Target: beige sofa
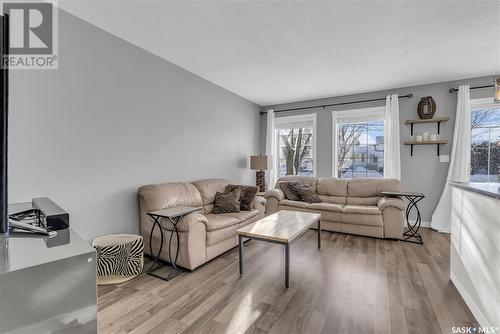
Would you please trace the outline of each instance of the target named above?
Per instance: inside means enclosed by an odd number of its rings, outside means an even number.
[[[263,217],[265,208],[265,199],[257,196],[252,205],[252,210],[238,213],[212,214],[216,192],[223,192],[229,181],[224,179],[206,179],[188,183],[181,182],[142,186],[139,190],[140,218],[140,232],[144,239],[145,253],[151,255],[149,242],[151,229],[153,221],[147,214],[147,212],[178,206],[185,206],[200,207],[201,211],[187,215],[178,224],[180,243],[180,249],[177,264],[182,267],[192,270],[232,248],[238,245],[236,230],[253,222]],[[164,233],[164,244],[160,258],[168,262],[169,257],[168,242],[172,230],[171,223],[167,221],[162,223],[167,229]],[[156,227],[152,241],[153,254],[157,255],[160,245],[160,233]],[[175,252],[175,246],[171,251]]]
[[[381,238],[400,239],[403,232],[403,212],[406,206],[404,201],[397,197],[383,197],[379,194],[383,191],[401,191],[400,181],[393,179],[351,179],[321,178],[298,176],[286,176],[279,179],[276,184],[276,189],[269,190],[263,195],[266,199],[266,215],[282,210],[288,210],[320,213],[322,229],[331,231],[370,236]],[[279,184],[284,181],[297,181],[312,187],[321,200],[321,203],[310,203],[287,200]]]

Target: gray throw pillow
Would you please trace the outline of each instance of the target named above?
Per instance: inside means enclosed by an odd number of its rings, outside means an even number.
[[[301,184],[295,186],[295,188],[301,200],[301,201],[309,203],[317,203],[321,202],[321,200],[317,194],[315,193],[311,187]]]
[[[284,193],[286,199],[294,201],[299,201],[301,200],[296,188],[301,185],[300,184],[300,183],[296,181],[289,181],[285,182],[280,182],[279,185]]]
[[[252,204],[255,198],[259,188],[256,186],[235,185],[231,185],[231,184],[226,186],[225,191],[228,192],[238,188],[241,190],[240,197],[240,210],[244,211],[248,211],[252,210]]]
[[[212,212],[216,214],[225,213],[231,213],[240,212],[240,196],[241,190],[238,188],[236,188],[231,191],[222,193],[218,192],[215,194],[214,208]]]

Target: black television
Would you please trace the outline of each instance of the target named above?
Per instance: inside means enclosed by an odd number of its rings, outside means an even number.
[[[8,143],[7,141],[8,133],[8,67],[6,62],[9,52],[9,19],[8,15],[0,15],[0,62],[1,60],[0,69],[0,136],[0,207],[1,213],[0,236],[8,234],[8,221],[7,178],[7,157]]]

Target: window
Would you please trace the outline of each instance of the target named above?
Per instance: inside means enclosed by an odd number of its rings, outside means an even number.
[[[339,178],[363,178],[367,177],[378,178],[384,177],[384,119],[385,107],[379,107],[377,108],[371,108],[341,111],[335,111],[332,113],[333,117],[334,134],[333,145],[333,174]]]
[[[470,181],[475,182],[500,182],[500,105],[492,103],[492,99],[480,99],[471,101],[472,108],[471,109],[471,172]]]
[[[278,177],[286,175],[296,175],[311,176],[315,175],[315,142],[316,114],[285,117],[280,117],[275,119],[277,149],[276,156],[277,171]]]

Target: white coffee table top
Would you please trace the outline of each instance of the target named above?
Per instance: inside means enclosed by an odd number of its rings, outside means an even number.
[[[253,237],[265,240],[275,241],[283,243],[289,243],[309,229],[311,225],[320,220],[320,214],[303,212],[299,212],[284,210],[282,210],[263,218],[251,224],[237,230],[237,234],[243,236],[251,238]]]

